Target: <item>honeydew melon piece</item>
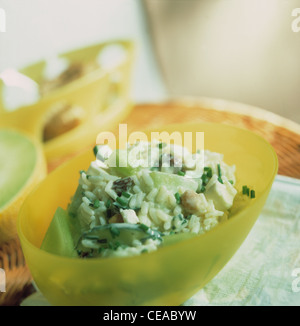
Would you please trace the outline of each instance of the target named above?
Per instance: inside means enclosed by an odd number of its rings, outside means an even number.
[[[76,219],[72,217],[62,208],[58,207],[52,220],[45,235],[44,239],[41,246],[41,249],[53,254],[70,257],[77,257],[77,252],[75,248],[76,244],[76,240],[79,236],[78,228],[76,226]]]
[[[16,220],[19,212],[20,207],[26,197],[36,184],[42,180],[46,174],[46,164],[43,151],[40,145],[28,136],[18,131],[10,129],[0,129],[0,245],[4,242],[11,240],[17,236]]]

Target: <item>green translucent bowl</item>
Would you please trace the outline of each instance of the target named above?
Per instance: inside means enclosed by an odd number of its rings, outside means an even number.
[[[224,222],[205,234],[164,247],[154,252],[135,257],[95,259],[84,260],[75,258],[67,258],[54,255],[39,249],[46,231],[57,207],[66,207],[77,186],[79,175],[78,170],[87,169],[94,157],[91,150],[73,159],[54,171],[30,194],[21,210],[18,221],[18,231],[25,257],[35,282],[42,293],[52,305],[156,305],[179,305],[192,296],[216,275],[230,259],[243,242],[257,219],[266,200],[277,172],[278,162],[275,152],[269,143],[252,132],[227,125],[226,124],[183,124],[164,127],[165,132],[205,131],[205,149],[223,153],[225,162],[236,165],[237,186],[240,190],[245,183],[256,190],[256,198],[250,201],[250,204]]]

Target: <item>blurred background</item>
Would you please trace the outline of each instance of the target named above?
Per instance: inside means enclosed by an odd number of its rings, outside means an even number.
[[[300,123],[300,59],[300,22],[295,21],[298,17],[293,15],[293,10],[300,6],[299,0],[123,0],[47,0],[0,0],[0,8],[4,9],[6,16],[6,33],[0,32],[0,71],[8,67],[20,67],[60,52],[102,41],[118,38],[129,38],[135,40],[137,45],[137,56],[134,69],[132,89],[132,96],[135,102],[159,101],[169,96],[203,96],[227,99],[254,105],[281,115]]]

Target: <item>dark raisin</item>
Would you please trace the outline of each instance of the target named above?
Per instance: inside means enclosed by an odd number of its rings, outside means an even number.
[[[116,192],[118,196],[121,196],[123,191],[124,192],[125,192],[129,190],[134,184],[134,182],[132,178],[130,177],[125,177],[127,178],[122,178],[114,181],[112,187],[112,189]]]

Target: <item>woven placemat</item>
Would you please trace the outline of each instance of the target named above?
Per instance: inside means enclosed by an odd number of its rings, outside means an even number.
[[[205,98],[180,98],[161,103],[136,105],[128,117],[122,123],[128,124],[128,132],[147,129],[155,128],[169,124],[184,122],[213,122],[224,123],[237,126],[248,129],[260,135],[270,142],[277,153],[279,161],[279,174],[296,178],[300,178],[300,126],[296,123],[264,110],[243,104],[221,100]],[[34,290],[31,284],[32,279],[29,271],[25,263],[21,248],[18,240],[5,244],[0,250],[0,268],[4,268],[6,272],[6,292],[0,294],[0,305],[17,305]]]
[[[260,135],[270,142],[274,148],[278,156],[279,164],[279,174],[296,178],[300,178],[300,126],[292,121],[281,117],[268,111],[255,107],[239,103],[222,100],[205,98],[182,98],[155,104],[138,104],[128,117],[122,122],[128,124],[128,131],[149,129],[169,124],[189,122],[211,122],[224,123],[248,129]]]
[[[5,282],[5,292],[0,292],[0,306],[5,306],[19,305],[23,299],[25,297],[31,294],[34,290],[32,286],[32,278],[27,266],[26,265],[18,238],[2,245],[0,249],[0,268],[5,271],[5,278],[3,281],[3,274],[0,282]],[[1,286],[1,291],[3,290]]]

